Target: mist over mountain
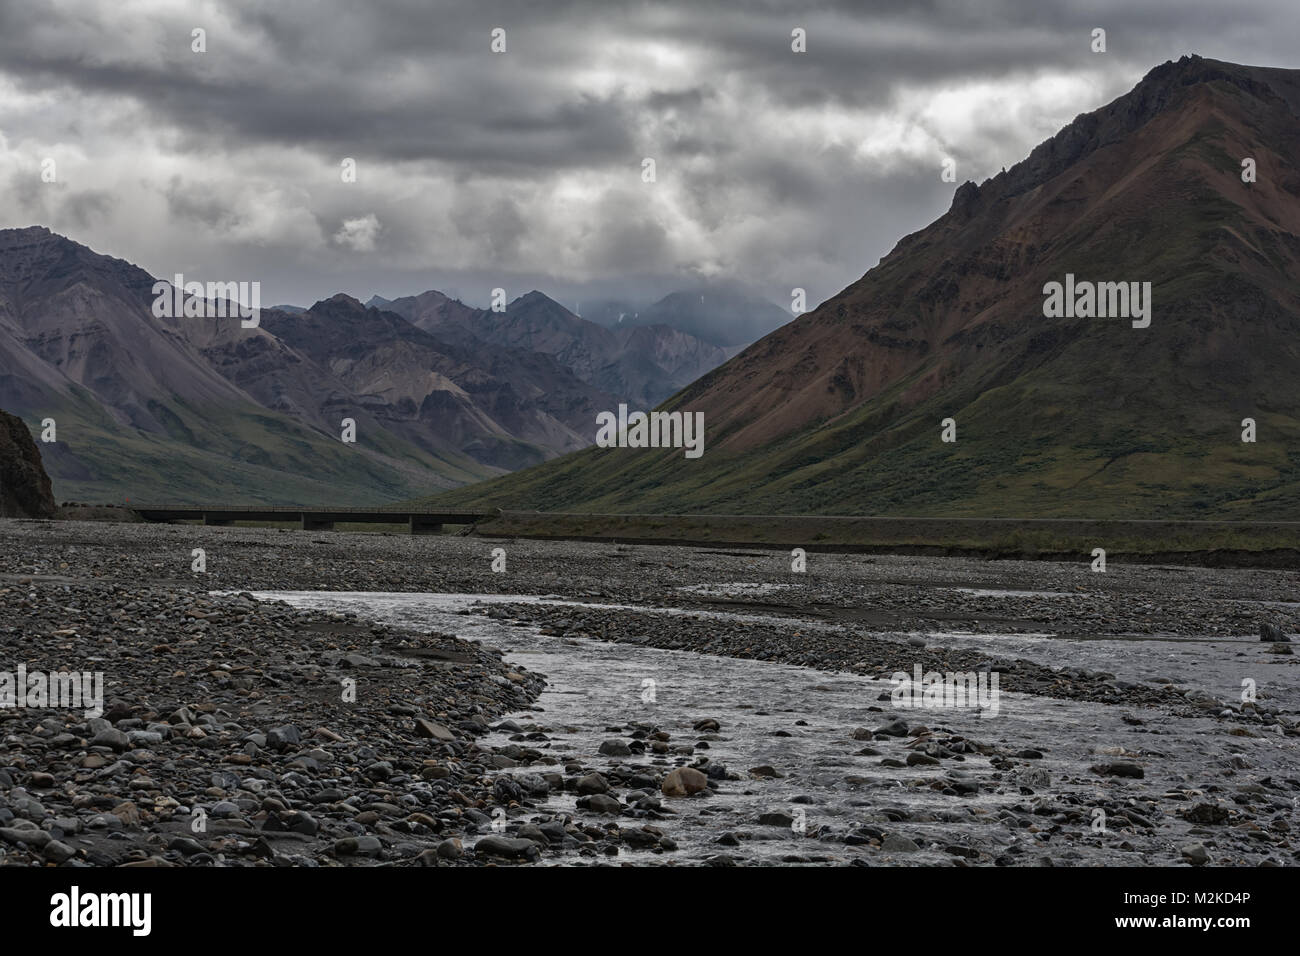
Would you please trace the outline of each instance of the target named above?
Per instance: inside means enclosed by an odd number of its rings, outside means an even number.
[[[526,472],[444,496],[441,500],[584,510],[1147,517],[1159,515],[1291,516],[1300,500],[1300,397],[1285,385],[1300,374],[1300,187],[1300,72],[1186,57],[1154,68],[1132,91],[1069,124],[1016,165],[982,184],[961,184],[946,215],[900,242],[875,268],[819,307],[771,333],[672,398],[667,408],[705,413],[708,452],[699,461],[684,461],[678,450],[590,449]],[[1068,279],[1097,283],[1151,283],[1153,308],[1147,328],[1124,316],[1044,315],[1045,287]],[[1257,441],[1242,441],[1248,418],[1258,426]]]
[[[586,383],[642,408],[650,409],[725,360],[733,353],[671,326],[661,324],[608,328],[579,316],[535,289],[509,303],[503,312],[472,308],[435,290],[394,300],[387,306],[418,327],[442,339],[471,349],[483,343],[549,355]]]
[[[737,283],[716,281],[709,283],[698,283],[684,289],[672,292],[655,301],[642,303],[629,299],[602,300],[582,306],[583,317],[610,328],[663,325],[682,331],[707,343],[727,349],[734,349],[751,344],[792,319],[792,313]]]

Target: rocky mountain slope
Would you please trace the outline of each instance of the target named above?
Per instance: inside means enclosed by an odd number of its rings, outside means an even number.
[[[901,241],[874,269],[820,307],[774,332],[672,398],[667,407],[705,413],[707,452],[697,461],[660,449],[592,449],[442,499],[533,508],[592,510],[1119,517],[1186,516],[1293,518],[1300,503],[1300,396],[1285,386],[1300,370],[1300,72],[1186,58],[1154,68],[1131,92],[1071,123],[1014,167],[983,183],[959,186],[948,214]],[[1044,287],[1068,276],[1092,282],[1151,282],[1153,309],[1149,326],[1140,329],[1127,317],[1046,317]],[[1256,423],[1257,441],[1242,441],[1246,418]],[[944,419],[953,419],[956,441],[942,442]],[[1246,159],[1254,161],[1255,181],[1242,181]]]
[[[59,442],[47,446],[46,462],[60,497],[96,500],[221,500],[377,504],[498,474],[587,444],[596,412],[610,406],[614,398],[581,381],[550,356],[482,345],[470,350],[434,338],[394,314],[368,309],[344,295],[295,313],[263,310],[257,328],[230,318],[159,318],[152,313],[154,279],[143,270],[38,227],[0,231],[0,403],[32,424],[54,417]],[[356,443],[340,441],[345,417],[356,421]]]
[[[23,420],[0,409],[0,516],[37,518],[53,516],[56,509],[49,478],[44,469],[38,447]]]

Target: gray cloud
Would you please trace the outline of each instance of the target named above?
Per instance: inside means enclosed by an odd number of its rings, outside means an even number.
[[[494,285],[540,287],[565,299],[661,294],[698,277],[725,277],[749,283],[783,304],[796,284],[818,302],[862,274],[899,239],[946,210],[954,187],[937,179],[941,160],[956,159],[959,179],[982,179],[1013,163],[1070,119],[1123,93],[1151,66],[1186,53],[1273,66],[1300,67],[1289,29],[1292,0],[1227,5],[1209,0],[1097,0],[1056,4],[1031,0],[884,0],[875,3],[688,0],[647,5],[574,0],[545,3],[322,0],[309,6],[242,0],[191,5],[159,2],[148,15],[102,0],[62,12],[36,0],[0,5],[0,180],[12,186],[0,198],[3,225],[46,224],[161,275],[191,266],[261,279],[270,300],[310,302],[336,291],[394,296],[437,286],[483,300]],[[57,156],[63,185],[40,183],[39,163]],[[338,171],[345,156],[358,160],[358,181],[343,184]],[[1108,52],[1089,51],[1091,28],[1107,29]],[[791,53],[790,31],[807,29],[808,53]],[[507,53],[488,50],[493,27],[506,29]],[[191,52],[191,30],[207,30],[207,53]],[[657,182],[641,182],[641,159],[656,159]]]

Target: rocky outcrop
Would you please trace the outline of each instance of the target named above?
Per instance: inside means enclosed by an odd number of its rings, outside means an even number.
[[[0,517],[50,517],[55,513],[56,507],[50,480],[44,469],[37,446],[24,422],[15,416],[0,410]]]

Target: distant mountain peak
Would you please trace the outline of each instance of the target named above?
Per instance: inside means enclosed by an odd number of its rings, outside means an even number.
[[[348,294],[340,292],[335,294],[324,300],[319,301],[312,306],[312,311],[323,305],[341,306],[350,309],[365,311],[369,306],[362,304],[359,300]]]

